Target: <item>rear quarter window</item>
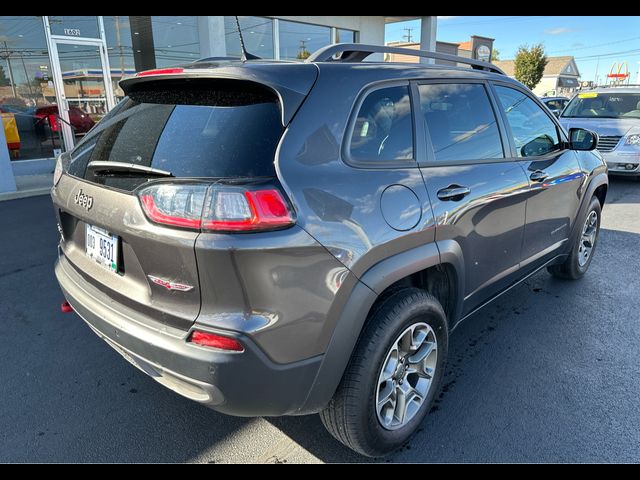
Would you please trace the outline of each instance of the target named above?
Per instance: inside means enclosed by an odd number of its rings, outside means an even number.
[[[395,86],[376,89],[369,93],[361,104],[353,125],[349,145],[349,158],[357,162],[380,163],[398,161],[407,161],[414,158],[413,149],[413,125],[410,94],[408,86]]]

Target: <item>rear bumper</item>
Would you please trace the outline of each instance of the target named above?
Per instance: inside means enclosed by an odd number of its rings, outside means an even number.
[[[75,311],[97,334],[131,363],[163,385],[186,397],[204,404],[223,413],[240,416],[270,416],[305,413],[300,411],[310,391],[322,360],[322,355],[286,365],[273,363],[249,338],[240,332],[217,331],[241,340],[245,348],[243,353],[229,353],[197,346],[187,342],[190,332],[173,329],[165,326],[154,328],[145,323],[136,320],[137,312],[115,302],[91,285],[87,284],[62,254],[55,265],[55,273],[64,295]],[[201,328],[215,332],[212,328]]]

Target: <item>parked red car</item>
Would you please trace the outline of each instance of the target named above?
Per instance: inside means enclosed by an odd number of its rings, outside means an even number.
[[[74,129],[74,133],[79,134],[86,133],[95,125],[95,121],[86,113],[79,108],[72,105],[69,109],[69,120]],[[51,127],[52,132],[58,132],[60,125],[57,118],[58,112],[58,105],[49,105],[37,108],[34,115],[36,118],[36,126],[38,129],[46,124],[47,120],[44,119],[48,117],[48,123]]]

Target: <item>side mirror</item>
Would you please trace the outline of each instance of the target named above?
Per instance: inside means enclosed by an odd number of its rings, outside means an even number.
[[[598,142],[598,134],[589,130],[578,128],[571,128],[569,131],[569,147],[571,150],[586,151],[590,151],[596,149]]]

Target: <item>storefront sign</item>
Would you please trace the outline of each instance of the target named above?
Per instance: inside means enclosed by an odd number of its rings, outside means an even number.
[[[485,45],[480,45],[476,50],[477,59],[483,61],[490,61],[491,51],[489,47]]]

